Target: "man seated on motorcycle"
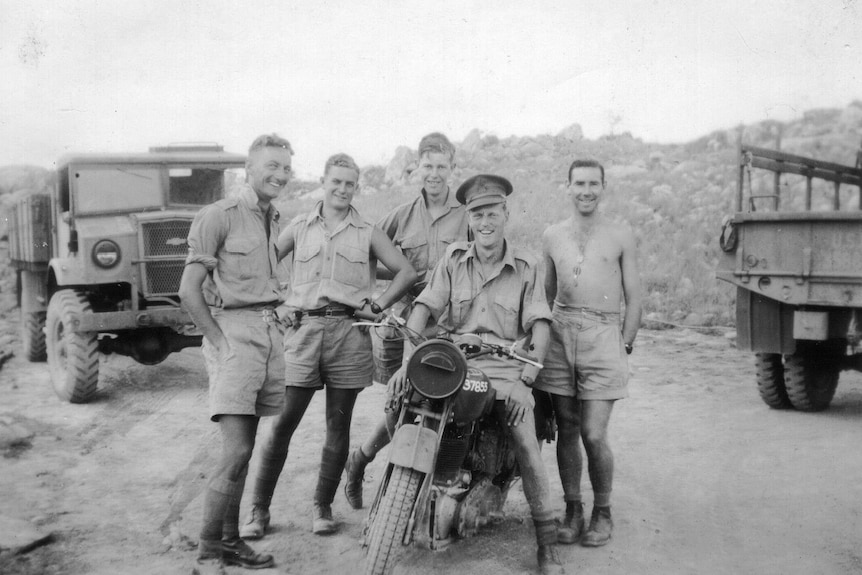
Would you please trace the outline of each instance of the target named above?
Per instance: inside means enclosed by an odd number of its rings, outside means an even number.
[[[506,197],[512,193],[512,184],[505,178],[494,175],[478,175],[467,180],[457,189],[456,198],[466,206],[473,242],[453,242],[435,268],[427,286],[417,298],[406,327],[421,333],[431,315],[457,340],[460,334],[476,333],[489,343],[508,345],[530,336],[533,354],[539,363],[543,360],[549,339],[550,310],[547,304],[536,257],[506,242],[504,233],[508,217]],[[470,364],[485,372],[496,392],[495,412],[507,425],[521,472],[524,492],[530,506],[538,545],[537,557],[540,574],[564,572],[556,551],[557,529],[550,500],[549,482],[536,435],[531,387],[540,368],[493,355],[486,355],[472,360]],[[412,351],[412,345],[405,341],[404,364],[389,381],[391,395],[402,394],[406,381],[406,365]]]

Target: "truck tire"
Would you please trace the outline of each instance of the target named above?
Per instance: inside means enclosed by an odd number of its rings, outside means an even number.
[[[45,331],[46,311],[28,312],[21,311],[20,324],[21,330],[20,335],[24,356],[31,362],[43,362],[47,359]]]
[[[393,468],[379,505],[370,526],[368,538],[369,542],[364,571],[365,575],[389,575],[403,550],[403,540],[410,516],[418,494],[419,487],[423,474],[416,470],[396,465]]]
[[[755,361],[756,373],[758,390],[761,398],[771,409],[786,409],[792,407],[787,391],[785,383],[784,367],[781,354],[773,353],[757,353]]]
[[[46,330],[47,355],[50,374],[55,391],[60,398],[73,403],[85,403],[91,399],[96,391],[98,378],[99,362],[97,334],[93,332],[73,332],[73,323],[76,317],[92,313],[92,309],[86,297],[81,292],[66,289],[56,292],[50,300],[47,312]]]
[[[801,411],[810,412],[820,411],[828,407],[834,395],[837,386],[840,370],[840,359],[845,355],[847,342],[843,339],[818,342],[797,342],[796,352],[785,357],[785,383],[789,399],[794,408]]]

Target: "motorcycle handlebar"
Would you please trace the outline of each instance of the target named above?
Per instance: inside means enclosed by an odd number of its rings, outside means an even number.
[[[517,342],[513,343],[511,347],[484,342],[478,334],[464,334],[459,337],[458,346],[471,359],[482,355],[493,354],[503,357],[507,357],[538,368],[542,369],[544,365],[528,355],[521,355],[516,350]],[[406,320],[391,313],[385,313],[375,321],[363,321],[353,322],[353,326],[382,327],[394,328],[409,337],[413,335],[406,326]]]
[[[470,354],[470,358],[488,354],[495,354],[499,356],[507,357],[538,368],[543,370],[543,365],[531,357],[518,354],[515,350],[515,344],[511,347],[506,347],[501,345],[482,342],[481,346],[482,350],[475,353]]]

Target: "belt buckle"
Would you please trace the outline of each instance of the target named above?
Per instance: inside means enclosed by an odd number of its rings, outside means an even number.
[[[329,307],[326,307],[324,311],[323,317],[328,318],[330,318],[334,317],[334,312],[333,308]]]
[[[270,308],[265,308],[261,310],[262,314],[262,318],[265,323],[272,323],[274,319],[274,310]]]

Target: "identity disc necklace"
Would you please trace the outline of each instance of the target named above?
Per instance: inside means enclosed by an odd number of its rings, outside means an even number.
[[[582,227],[586,227],[586,230],[579,228],[575,235],[575,237],[579,252],[577,256],[575,265],[573,271],[573,286],[577,286],[582,271],[582,267],[581,267],[585,260],[585,251],[592,237],[595,227],[594,223],[588,227],[584,226],[582,222]]]

